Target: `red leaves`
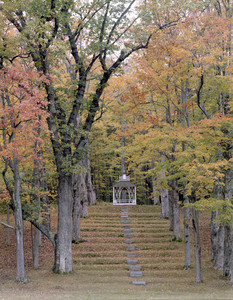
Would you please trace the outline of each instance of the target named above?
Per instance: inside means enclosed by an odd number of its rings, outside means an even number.
[[[31,148],[36,142],[41,143],[38,132],[40,129],[47,131],[47,126],[45,121],[47,114],[43,107],[45,107],[46,103],[43,90],[39,88],[43,83],[43,79],[36,73],[30,69],[25,70],[19,63],[17,63],[1,70],[0,73],[0,91],[1,95],[0,110],[0,129],[2,133],[2,142],[0,155],[6,158],[11,158],[14,152],[17,155],[19,160],[21,160],[31,155]]]

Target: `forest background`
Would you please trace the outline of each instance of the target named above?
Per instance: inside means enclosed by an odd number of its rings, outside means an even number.
[[[212,257],[217,267],[233,280],[232,177],[232,16],[233,9],[231,1],[109,1],[36,1],[23,2],[17,1],[0,1],[1,22],[0,40],[1,112],[1,169],[3,177],[1,184],[1,202],[3,210],[8,206],[14,211],[16,233],[19,244],[17,250],[17,280],[26,280],[24,264],[22,236],[23,218],[28,220],[50,239],[55,249],[54,271],[60,273],[72,272],[72,241],[80,240],[80,217],[88,214],[88,205],[100,201],[112,202],[112,187],[124,169],[136,185],[138,204],[161,204],[163,218],[170,218],[174,239],[180,240],[179,224],[179,207],[185,204],[185,228],[189,237],[189,210],[192,209],[195,227],[197,282],[202,281],[200,266],[200,250],[198,232],[198,209],[210,210],[212,215]],[[56,235],[49,228],[49,209],[55,202],[58,206],[58,227]],[[186,268],[190,264],[187,251]]]

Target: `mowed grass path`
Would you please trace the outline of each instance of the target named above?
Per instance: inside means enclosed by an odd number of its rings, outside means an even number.
[[[213,269],[209,256],[210,252],[208,240],[208,225],[205,214],[203,218],[203,235],[202,239],[204,247],[203,252],[203,274],[204,282],[200,284],[195,284],[195,271],[193,267],[189,270],[183,271],[184,259],[184,242],[171,242],[171,232],[169,232],[169,222],[160,218],[160,208],[151,206],[131,206],[128,213],[133,235],[133,243],[137,257],[143,273],[143,277],[137,280],[146,280],[146,286],[136,286],[131,283],[134,279],[129,276],[126,253],[126,246],[121,223],[121,208],[110,205],[98,205],[89,208],[89,217],[81,221],[83,243],[73,246],[74,273],[69,275],[57,275],[52,273],[51,268],[53,261],[52,251],[49,253],[39,270],[35,271],[29,268],[27,273],[31,281],[26,285],[19,285],[11,279],[4,280],[0,286],[0,300],[7,299],[91,299],[96,300],[129,299],[186,299],[217,299],[233,300],[233,289],[228,280],[222,277],[220,272]],[[192,264],[195,264],[192,257]]]

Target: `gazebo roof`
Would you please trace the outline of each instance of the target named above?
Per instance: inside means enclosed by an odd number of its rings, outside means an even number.
[[[131,181],[130,183],[130,177],[125,175],[124,173],[123,176],[119,176],[119,182],[116,183],[116,185],[115,183],[113,187],[135,187],[135,183],[134,185]]]
[[[131,183],[133,182],[127,181],[119,181],[121,182],[116,182],[118,183],[114,184],[114,187],[135,187],[135,184]]]

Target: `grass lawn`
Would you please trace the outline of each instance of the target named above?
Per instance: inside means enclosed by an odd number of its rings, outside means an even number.
[[[14,281],[15,275],[15,241],[12,233],[12,245],[7,247],[7,232],[4,227],[0,226],[0,300],[17,299],[76,299],[85,300],[140,299],[146,300],[153,299],[202,300],[206,299],[227,300],[233,299],[233,288],[230,284],[228,279],[222,277],[221,272],[213,269],[210,259],[209,226],[209,215],[201,214],[202,259],[203,275],[204,282],[200,284],[195,284],[195,271],[193,267],[188,271],[183,271],[184,259],[184,242],[170,242],[171,234],[168,230],[169,222],[160,218],[160,207],[146,206],[135,206],[129,207],[129,219],[133,237],[133,245],[144,276],[140,279],[130,278],[127,264],[126,247],[121,221],[121,208],[110,205],[98,205],[89,208],[89,217],[82,220],[81,226],[83,242],[77,245],[73,245],[73,252],[74,270],[72,274],[66,275],[55,275],[51,270],[53,263],[53,250],[49,242],[44,239],[41,248],[41,262],[39,270],[33,270],[30,249],[30,225],[25,222],[25,241],[27,274],[30,280],[28,284],[19,284]],[[132,280],[146,280],[146,286],[136,286],[132,284]],[[192,256],[192,264],[194,264]]]

